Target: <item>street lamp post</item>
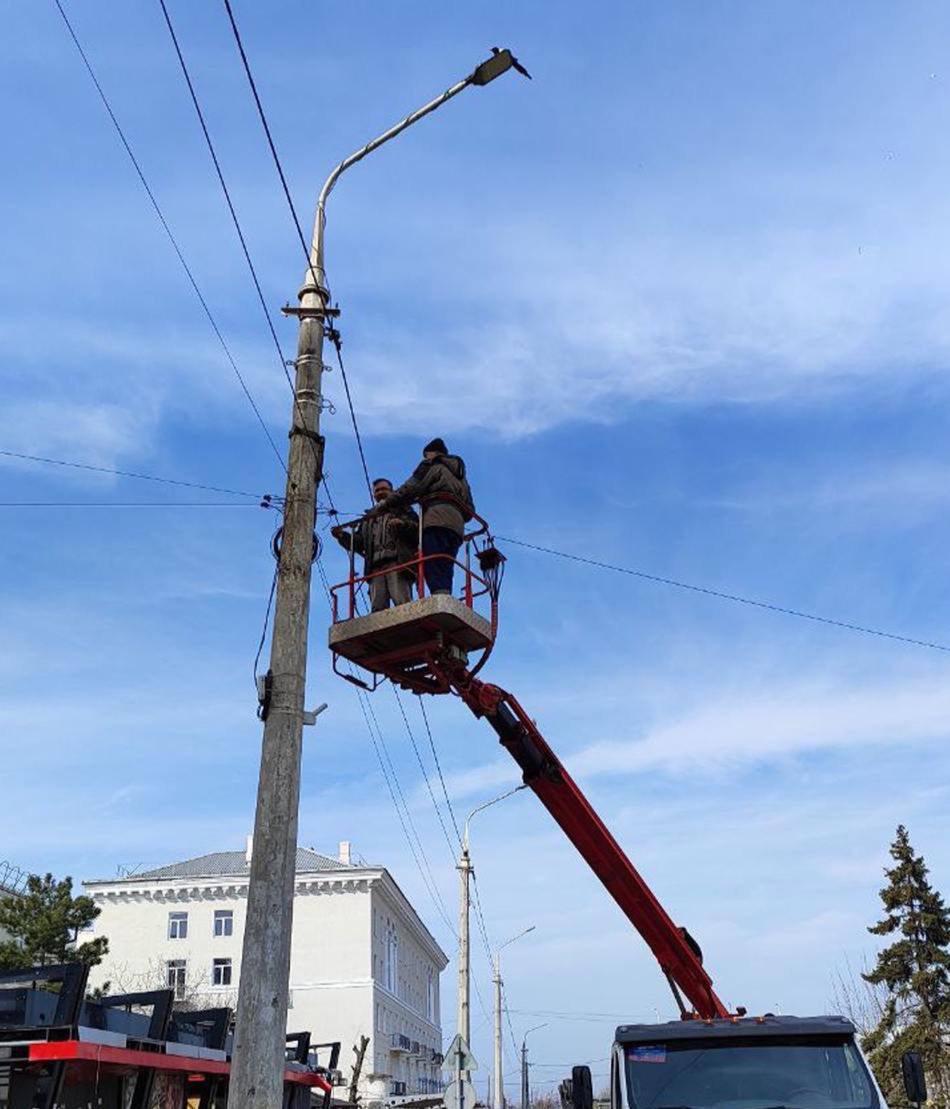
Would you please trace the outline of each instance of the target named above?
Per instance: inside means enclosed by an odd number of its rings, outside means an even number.
[[[525,785],[520,785],[474,808],[467,817],[464,824],[461,853],[457,869],[460,875],[458,982],[458,1031],[466,1045],[470,1047],[470,879],[474,869],[471,862],[469,833],[470,823],[474,816],[525,788]],[[467,1074],[457,1074],[457,1081],[468,1080]]]
[[[524,936],[535,930],[536,925],[531,925],[506,941],[498,947],[494,955],[493,981],[494,989],[494,1081],[493,1090],[494,1096],[493,1109],[505,1109],[502,1042],[502,994],[503,984],[501,975],[500,954],[502,950]]]
[[[521,1078],[522,1082],[521,1103],[521,1109],[529,1109],[530,1100],[529,1089],[529,1075],[527,1057],[527,1049],[526,1042],[528,1035],[535,1031],[548,1027],[548,1022],[534,1027],[527,1030],[523,1036],[521,1052]]]
[[[282,535],[279,552],[275,610],[269,669],[260,689],[260,713],[264,726],[229,1096],[229,1109],[271,1109],[282,1104],[303,724],[313,722],[316,714],[305,712],[306,667],[316,494],[322,476],[324,441],[319,431],[325,323],[331,313],[324,264],[325,204],[341,173],[470,86],[483,86],[519,63],[508,50],[496,51],[465,78],[339,163],[327,179],[319,195],[307,271],[298,294],[299,306],[284,311],[298,317],[299,326]]]

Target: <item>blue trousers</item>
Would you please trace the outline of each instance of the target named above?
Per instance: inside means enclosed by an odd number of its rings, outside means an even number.
[[[461,537],[451,529],[442,527],[424,527],[422,533],[422,549],[424,555],[445,554],[454,559],[461,545]],[[454,564],[446,558],[428,560],[423,564],[425,580],[430,594],[451,593],[452,587]]]

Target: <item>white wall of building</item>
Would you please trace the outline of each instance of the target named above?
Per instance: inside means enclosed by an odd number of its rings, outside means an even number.
[[[387,1097],[406,1082],[405,1093],[434,1091],[442,1078],[437,1053],[442,1051],[438,978],[448,960],[389,874],[382,868],[349,867],[345,870],[298,875],[294,907],[288,1031],[311,1031],[314,1042],[342,1041],[340,1067],[348,1078],[353,1058],[352,1048],[363,1034],[371,1037],[363,1068],[362,1093],[371,1100]],[[166,984],[169,964],[184,960],[184,999],[200,1005],[236,1005],[246,907],[247,875],[235,877],[136,879],[86,883],[86,891],[103,911],[83,938],[108,935],[110,951],[103,963],[91,971],[89,984],[121,991]],[[180,924],[172,926],[173,914],[188,914],[185,935]],[[230,935],[221,915],[230,914]],[[408,1039],[409,1049],[404,1051],[398,1036]]]

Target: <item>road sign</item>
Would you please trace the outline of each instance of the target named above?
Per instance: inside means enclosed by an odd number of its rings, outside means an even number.
[[[468,1046],[458,1033],[445,1052],[442,1070],[453,1074],[460,1070],[468,1072],[476,1070],[478,1065]]]
[[[460,1083],[456,1081],[450,1081],[443,1092],[443,1100],[445,1109],[474,1109],[477,1097],[475,1088],[472,1083],[465,1081]]]

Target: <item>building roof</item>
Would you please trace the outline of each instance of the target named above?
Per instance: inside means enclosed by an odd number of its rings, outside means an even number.
[[[245,877],[249,875],[250,868],[245,851],[224,851],[204,855],[118,878],[100,879],[95,881],[112,883],[183,878],[220,877]],[[298,848],[296,854],[296,874],[304,874],[348,871],[361,868],[353,864],[347,864],[307,848]]]

